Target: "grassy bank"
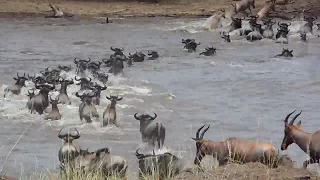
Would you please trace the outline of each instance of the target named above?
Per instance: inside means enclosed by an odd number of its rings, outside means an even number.
[[[154,3],[147,0],[143,1],[125,0],[121,1],[101,0],[92,1],[84,0],[51,0],[50,3],[59,6],[61,10],[67,13],[78,15],[97,16],[119,17],[156,16],[174,16],[178,17],[199,16],[210,16],[216,11],[224,9],[229,9],[234,1],[232,0],[186,0],[182,1],[164,0],[159,0],[159,3]],[[48,1],[44,0],[26,0],[22,1],[18,0],[0,0],[0,17],[13,17],[18,16],[22,17],[29,16],[42,16],[50,14],[50,8],[48,5]],[[279,16],[283,15],[293,17],[300,13],[303,9],[307,9],[312,15],[318,15],[320,10],[320,1],[314,0],[291,0],[285,5],[278,5],[276,8],[276,12],[274,15]],[[263,6],[266,0],[256,0],[256,8],[252,10],[255,15]]]

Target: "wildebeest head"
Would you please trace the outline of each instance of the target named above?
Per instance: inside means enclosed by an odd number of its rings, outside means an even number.
[[[62,103],[58,101],[60,100],[59,99],[55,100],[51,98],[53,97],[50,95],[50,101],[49,101],[51,105],[52,103],[52,109],[58,108],[57,107],[57,105]]]
[[[61,128],[58,135],[58,138],[62,139],[66,142],[72,142],[72,140],[80,138],[80,134],[78,130],[76,128],[74,129],[76,132],[71,131],[71,133],[64,133],[60,132],[63,130]]]
[[[316,17],[304,17],[304,19],[307,23],[307,26],[311,28],[312,29],[314,21],[318,18]]]
[[[29,89],[28,92],[27,96],[28,96],[30,100],[35,96],[34,89],[30,89],[32,90],[32,93]]]
[[[251,29],[252,27],[252,30],[255,25],[256,23],[257,25],[257,16],[249,16],[249,22]]]
[[[224,42],[231,42],[229,33],[227,33],[223,32],[222,35],[222,37],[220,37],[226,41]]]
[[[88,60],[77,60],[77,58],[74,59],[74,63],[75,63],[77,68],[76,71],[78,74],[79,72],[82,73],[87,69],[87,65],[91,60],[88,56]]]
[[[123,68],[124,70],[124,64],[122,63],[128,59],[124,56],[115,55],[111,55],[110,57],[111,59],[111,67],[108,72],[110,73],[114,73],[112,74],[116,75],[121,72],[122,72]]]
[[[14,81],[15,79],[16,81],[15,85],[17,85],[21,87],[25,86],[25,81],[28,80],[25,76],[25,72],[23,76],[19,76],[18,72],[17,74],[17,77],[13,77]]]
[[[101,91],[106,90],[107,89],[107,85],[106,87],[105,83],[103,87],[100,85],[96,83],[95,84],[95,85],[89,88],[95,93],[96,93],[97,97],[100,97]]]
[[[135,62],[140,62],[144,61],[144,59],[146,55],[141,52],[137,52],[133,54],[129,53],[129,56],[127,56]]]
[[[196,51],[197,46],[201,44],[202,43],[196,43],[194,39],[188,39],[186,40],[182,39],[182,43],[183,43],[185,44],[183,48],[183,49],[187,49],[189,53],[190,52]]]
[[[153,60],[159,57],[158,52],[151,50],[153,51],[148,51],[149,60]]]
[[[195,41],[195,39],[182,39],[182,43],[185,44],[187,44],[193,41]]]
[[[293,57],[293,50],[289,51],[291,50],[285,49],[283,47],[282,54],[281,52],[280,56],[285,57]]]
[[[63,71],[67,72],[71,71],[71,65],[67,66],[63,66],[59,65],[58,68]]]
[[[237,29],[243,28],[242,27],[242,20],[244,20],[244,18],[242,18],[232,17],[231,20],[232,18],[231,28],[232,26],[234,30]]]
[[[290,22],[286,23],[282,23],[278,22],[278,26],[279,26],[278,30],[289,31],[288,27],[292,25],[291,24]]]
[[[302,42],[306,42],[307,41],[306,37],[306,33],[300,33],[301,40]]]
[[[257,24],[257,22],[254,26],[254,30],[260,33],[261,35],[263,33],[262,26],[261,24]]]
[[[100,67],[102,63],[103,62],[98,61],[98,63],[94,62],[91,62],[87,64],[87,68],[93,72],[94,72],[100,69]]]
[[[81,90],[85,89],[89,89],[92,84],[91,80],[93,80],[89,77],[83,78],[77,78],[77,76],[75,76],[75,80],[77,81],[81,81],[75,85],[79,85],[81,86]]]
[[[276,35],[276,39],[281,38],[279,37],[286,38],[287,38],[287,36],[290,30],[289,29],[285,30],[285,29],[278,28],[277,31],[278,31]]]
[[[45,84],[41,84],[39,85],[35,85],[36,90],[37,89],[40,89],[39,94],[40,94],[47,98],[50,91],[50,90],[54,90],[55,88],[54,84],[53,86],[52,86]]]
[[[67,86],[73,84],[74,84],[74,82],[72,78],[70,79],[72,80],[67,80],[61,77],[60,76],[58,80],[59,82],[60,84],[61,82],[60,94],[62,90],[62,92],[66,92]]]
[[[301,121],[300,121],[295,125],[293,124],[294,122],[297,118],[302,112],[302,111],[293,117],[291,121],[288,124],[288,120],[290,116],[291,115],[297,110],[294,111],[287,115],[284,121],[285,125],[284,132],[284,137],[281,146],[281,150],[286,150],[288,146],[295,142],[294,141],[292,135],[292,130],[295,129],[299,129],[301,125]]]
[[[124,54],[123,55],[124,48],[114,48],[111,46],[110,48],[113,52],[114,50],[114,55],[118,55],[123,56]]]
[[[120,101],[124,98],[122,97],[119,98],[117,94],[117,96],[114,96],[110,95],[110,97],[106,96],[107,99],[111,101],[111,106],[114,107],[115,106],[117,101]]]
[[[92,98],[96,96],[96,93],[95,93],[92,95],[91,95],[88,93],[84,93],[81,95],[80,96],[78,92],[75,93],[76,97],[80,98],[82,102],[86,103],[87,105],[91,105],[92,101]]]
[[[216,52],[216,48],[210,47],[205,48],[206,51],[199,54],[201,55],[210,56],[215,54]]]
[[[134,116],[135,119],[139,121],[140,121],[140,132],[143,132],[146,127],[154,120],[157,118],[157,114],[155,113],[154,112],[154,117],[153,117],[148,114],[143,114],[139,116],[136,115],[139,113],[135,113]]]
[[[103,83],[104,83],[104,84],[108,82],[108,74],[101,73],[97,72],[96,71],[93,75],[93,76]]]

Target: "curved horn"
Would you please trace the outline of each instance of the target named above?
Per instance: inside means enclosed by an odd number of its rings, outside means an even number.
[[[75,92],[76,97],[82,98],[82,94],[81,97],[77,91],[76,94]]]
[[[119,101],[123,99],[123,97],[118,98],[117,96],[117,101]]]
[[[72,137],[74,138],[72,139],[76,139],[80,138],[80,134],[78,130],[75,128],[75,130],[77,133],[78,134],[74,136],[70,135]]]
[[[115,50],[112,45],[110,48],[112,51],[116,51]]]
[[[152,120],[156,119],[157,115],[154,111],[154,117],[151,118],[151,120]]]
[[[194,139],[199,140],[200,140],[199,135],[200,131],[202,130],[205,125],[206,127],[206,124],[202,126],[197,130],[196,134],[196,138]]]
[[[287,125],[289,117],[297,110],[294,110],[294,111],[288,114],[285,119],[284,121]]]
[[[120,51],[124,51],[124,48],[122,47],[118,49],[122,50]]]
[[[86,62],[87,62],[87,63],[91,61],[90,57],[88,57],[88,61],[84,61]]]
[[[280,22],[278,20],[278,26],[281,26]]]
[[[139,148],[137,149],[135,154],[138,159],[140,159],[144,157],[144,154],[140,154],[138,151],[141,149]]]
[[[291,22],[289,22],[288,21],[287,26],[291,26]]]
[[[289,124],[289,125],[293,125],[293,124],[296,119],[296,118],[300,116],[302,112],[302,111],[301,109],[300,113],[299,113],[293,117]]]
[[[200,140],[201,138],[202,140],[204,135],[210,127],[210,125],[207,125],[209,126],[205,129],[204,130],[201,134],[200,136]]]
[[[89,77],[87,77],[87,79],[91,82],[92,79]],[[88,78],[89,78],[90,79],[88,79]]]
[[[82,78],[78,79],[77,80],[77,76],[75,76],[75,80],[78,81],[82,80],[80,79]]]
[[[138,112],[134,114],[134,118],[137,120],[140,120],[140,117],[137,116]]]
[[[58,138],[62,139],[63,138],[67,135],[62,135],[60,134],[62,130],[61,128],[58,134]]]

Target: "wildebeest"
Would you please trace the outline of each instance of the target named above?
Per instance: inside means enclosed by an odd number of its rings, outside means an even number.
[[[300,33],[300,37],[302,42],[306,42],[307,41],[306,37],[306,33]]]
[[[185,44],[183,48],[188,50],[189,53],[196,51],[197,46],[201,44],[202,43],[196,43],[194,39],[185,39],[187,40],[182,39],[182,43],[183,43]]]
[[[59,69],[64,71],[67,72],[71,71],[72,67],[70,66],[63,66],[59,65],[58,67]]]
[[[271,20],[270,18],[268,21],[264,21],[263,24],[264,24],[264,28],[262,29],[263,31],[263,37],[266,38],[273,39],[274,35],[273,30],[273,26],[276,22]]]
[[[111,67],[108,72],[109,73],[114,73],[112,74],[116,75],[122,72],[124,68],[124,66],[123,62],[127,60],[124,56],[115,55],[111,55],[113,56],[110,56],[111,60]]]
[[[166,179],[172,177],[173,177],[183,171],[184,169],[182,162],[178,157],[168,152],[163,153],[165,154],[160,154],[156,155],[153,150],[153,154],[149,154],[147,155],[138,153],[139,149],[137,149],[135,154],[138,160],[139,168],[139,178],[143,180],[143,177],[151,175],[152,176],[156,175],[158,178],[158,175],[160,179]]]
[[[114,51],[114,55],[117,56],[117,55],[121,56],[125,55],[123,54],[124,48],[116,48],[110,47],[111,50]]]
[[[136,112],[134,115],[134,117],[135,119],[139,121],[140,121],[140,130],[142,138],[142,142],[148,142],[148,145],[152,145],[155,146],[155,142],[157,142],[158,148],[160,149],[163,147],[166,133],[165,128],[162,123],[154,123],[153,120],[155,120],[158,114],[154,113],[154,117],[151,116],[147,114],[143,114],[139,116],[138,117]]]
[[[273,166],[275,164],[269,164],[272,158],[276,157],[276,152],[274,147],[270,144],[264,142],[250,141],[244,140],[237,138],[229,138],[224,141],[220,142],[216,142],[208,140],[203,140],[203,136],[210,126],[204,129],[200,136],[199,135],[200,131],[206,126],[204,125],[199,128],[196,134],[196,138],[191,138],[196,141],[196,148],[197,148],[195,157],[194,164],[199,166],[202,160],[206,155],[213,156],[218,160],[220,166],[227,164],[231,157],[238,162],[246,163],[251,162],[260,162],[264,164]]]
[[[61,115],[60,113],[57,105],[61,103],[60,101],[59,103],[59,99],[55,100],[52,99],[50,95],[50,99],[49,103],[50,102],[52,106],[51,112],[47,115],[46,115],[44,119],[47,120],[57,120],[61,119]]]
[[[103,149],[98,149],[94,155],[94,152],[90,152],[87,150],[80,150],[79,156],[77,156],[74,160],[74,167],[77,168],[83,168],[84,172],[98,171],[102,173],[102,177],[105,177],[106,180],[108,176],[116,176],[122,178],[126,177],[126,172],[128,167],[128,163],[127,162],[123,157],[111,154],[109,148],[101,148]]]
[[[231,24],[226,27],[226,31],[224,31],[228,33],[233,31],[237,29],[241,29],[242,27],[242,20],[244,20],[244,18],[231,17],[233,18],[231,18],[232,20]]]
[[[223,32],[222,35],[222,40],[223,38],[225,42],[231,42],[229,33],[227,33]],[[220,34],[221,34],[221,33],[220,32]]]
[[[99,118],[99,115],[95,106],[95,105],[92,104],[92,98],[96,95],[92,95],[84,93],[81,95],[77,94],[79,93],[77,91],[75,95],[80,98],[82,102],[79,106],[79,115],[81,122],[84,118],[85,119],[87,123],[91,123],[93,117],[95,118]]]
[[[65,133],[61,133],[62,129],[60,129],[58,136],[58,137],[64,141],[63,146],[59,149],[59,153],[58,154],[59,160],[62,166],[64,166],[71,161],[77,156],[78,156],[78,152],[74,144],[73,145],[73,140],[76,139],[80,138],[80,134],[78,130],[77,129],[73,129],[75,130],[75,133],[72,131]]]
[[[65,80],[64,78],[60,77],[59,80],[60,84],[61,83],[59,95],[56,97],[56,101],[58,98],[61,104],[69,104],[70,106],[71,102],[67,93],[67,86],[73,84],[74,84],[73,79],[69,80]]]
[[[148,60],[154,60],[158,58],[159,58],[159,56],[158,52],[151,50],[153,51],[148,51],[148,57],[149,55]]]
[[[106,125],[111,124],[118,126],[117,121],[116,109],[116,105],[117,101],[121,101],[123,98],[124,97],[119,98],[118,96],[109,96],[111,97],[106,96],[107,99],[111,101],[111,102],[107,107],[103,113],[103,116],[102,127],[108,126]]]
[[[289,117],[296,111],[294,111],[287,115],[284,121],[285,126],[284,131],[284,137],[281,146],[281,150],[285,150],[293,143],[297,144],[304,152],[310,156],[309,160],[304,161],[303,166],[305,168],[307,168],[308,164],[312,164],[316,163],[320,164],[319,162],[320,158],[320,131],[317,131],[313,133],[309,133],[304,131],[300,128],[301,126],[301,119],[295,126],[293,123],[302,112],[302,111],[292,118],[292,119],[288,124],[288,121]]]
[[[210,56],[215,55],[216,51],[216,48],[210,47],[205,48],[206,51],[204,52],[202,52],[198,55]]]
[[[313,27],[314,21],[318,18],[316,17],[304,17],[304,21],[306,21],[306,23],[300,27],[299,31],[297,32],[301,33],[305,33],[306,34],[310,32],[312,35],[313,33]]]
[[[30,89],[32,90],[32,93],[29,89],[28,92],[27,96],[29,97],[29,101],[30,100],[35,96],[34,89]]]
[[[255,0],[240,0],[242,1],[238,1],[235,6],[236,8],[236,13],[242,12],[247,15],[248,13],[246,11],[248,8],[251,14],[252,12],[250,7],[252,6],[255,10]]]
[[[102,63],[103,62],[98,61],[97,63],[95,62],[91,62],[87,64],[87,69],[91,71],[91,73],[94,73],[99,70]]]
[[[108,82],[108,74],[97,72],[96,71],[93,75],[93,77],[97,78],[98,80],[105,84]]]
[[[143,62],[146,55],[141,52],[137,52],[133,54],[130,54],[130,52],[128,57],[134,61],[132,62]]]
[[[12,78],[17,81],[16,82],[15,84],[10,86],[6,88],[5,87],[4,93],[4,97],[6,97],[7,93],[10,92],[15,95],[19,95],[21,91],[21,88],[25,86],[25,81],[28,80],[25,76],[25,72],[23,76],[19,76],[18,72],[17,74],[17,78],[15,77]]]
[[[263,7],[257,14],[258,19],[262,19],[268,17],[270,12],[272,11],[275,12],[275,10],[276,0],[271,0],[267,2],[266,3]]]
[[[101,91],[105,90],[107,89],[107,85],[106,87],[105,83],[103,87],[96,83],[94,86],[90,87],[90,90],[91,88],[93,94],[95,94],[95,95],[92,99],[92,103],[95,105],[100,105],[100,101]]]
[[[89,77],[83,78],[79,78],[78,80],[77,76],[75,76],[75,80],[77,81],[81,81],[75,85],[80,85],[80,90],[82,90],[89,89],[92,85],[93,87],[94,83],[90,81],[93,80]]]
[[[293,50],[290,51],[290,50],[283,48],[282,53],[275,56],[276,57],[293,57]]]
[[[76,64],[76,73],[78,74],[82,74],[83,76],[85,71],[87,68],[87,64],[92,60],[88,57],[89,60],[85,61],[87,60],[77,60],[77,58],[74,59],[74,63]]]
[[[46,18],[62,18],[64,15],[64,13],[60,10],[58,6],[54,7],[50,4],[49,5],[53,12],[53,15],[49,16],[46,16]]]
[[[317,25],[317,29],[315,33],[313,34],[315,35],[319,37],[320,37],[320,22],[319,24],[315,24]]]
[[[41,115],[48,106],[49,104],[49,96],[48,98],[49,91],[54,89],[55,87],[56,86],[51,86],[43,84],[44,85],[36,85],[35,87],[38,89],[40,89],[39,93],[32,98],[28,103],[28,108],[32,114],[35,111]]]
[[[257,16],[249,16],[249,21],[246,22],[246,20],[244,24],[242,21],[242,26],[240,30],[240,36],[244,36],[243,35],[247,36],[250,32],[254,31],[255,27],[255,26],[257,23]]]
[[[289,29],[287,30],[279,28],[278,27],[276,37],[276,41],[274,42],[279,43],[288,44],[288,38],[287,36],[290,30]]]
[[[262,33],[261,25],[259,24],[255,24],[254,27],[254,31],[250,32],[246,37],[247,40],[253,42],[251,41],[261,40],[262,38],[262,36],[261,31]]]

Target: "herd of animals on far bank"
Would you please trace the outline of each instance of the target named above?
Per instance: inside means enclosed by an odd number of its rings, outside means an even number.
[[[79,120],[90,123],[100,118],[102,127],[110,125],[118,126],[116,104],[125,97],[113,94],[105,97],[101,97],[101,92],[107,90],[108,74],[121,75],[125,66],[130,67],[138,64],[146,60],[155,60],[161,58],[156,50],[149,50],[147,55],[142,52],[136,52],[127,56],[123,52],[125,48],[111,47],[113,54],[110,58],[95,62],[90,59],[73,59],[74,67],[60,65],[56,68],[48,67],[41,71],[39,75],[21,74],[13,78],[16,82],[4,89],[4,98],[10,98],[9,94],[18,96],[28,80],[34,84],[34,88],[28,90],[28,101],[26,106],[31,114],[45,114],[44,119],[49,120],[59,120],[64,115],[59,112],[58,104],[67,105],[71,104],[68,94],[68,86],[75,85],[79,86],[79,92],[74,93],[80,100],[78,112]],[[228,18],[233,21],[220,32],[225,42],[232,43],[229,33],[237,31],[237,35],[245,37],[249,42],[265,39],[274,39],[276,43],[289,44],[288,38],[290,23],[277,21],[267,16],[271,11],[275,11],[276,5],[276,0],[268,1],[264,7],[255,15],[249,16],[246,10],[252,11],[250,7],[255,8],[255,0],[241,0],[232,5],[231,10],[216,14],[209,18],[209,29],[218,27],[222,18]],[[250,141],[239,138],[229,138],[224,141],[218,142],[202,139],[211,125],[203,125],[196,133],[194,140],[196,145],[196,153],[193,164],[201,169],[200,162],[206,155],[213,156],[218,160],[220,166],[227,164],[231,157],[240,157],[236,160],[243,163],[252,162],[260,162],[272,168],[285,164],[294,162],[287,156],[279,155],[274,146],[265,142]],[[99,170],[105,178],[115,174],[121,177],[125,177],[128,166],[126,159],[113,153],[106,147],[91,152],[87,149],[77,149],[73,141],[80,138],[80,133],[76,128],[72,129],[62,128],[57,135],[64,142],[58,153],[62,173],[68,170],[81,169],[88,173]],[[294,124],[295,120],[301,115],[302,111],[296,114],[289,122],[289,118],[296,111],[293,111],[284,118],[284,136],[281,146],[281,150],[286,150],[291,144],[295,143],[306,153],[310,155],[310,159],[303,162],[304,169],[310,164],[319,163],[320,157],[320,131],[308,133],[301,129],[301,120]],[[135,154],[139,162],[139,177],[141,178],[155,171],[159,172],[160,178],[175,176],[182,172],[192,172],[192,168],[187,168],[180,158],[173,154],[168,152],[160,154],[141,154],[138,148]],[[156,112],[152,115],[136,113],[132,115],[140,125],[141,140],[152,147],[161,149],[164,145],[166,134],[165,124],[153,121],[157,118]],[[304,17],[305,22],[299,30],[301,41],[306,42],[308,33],[320,37],[320,22],[317,31],[313,29],[317,17]],[[201,44],[194,39],[182,39],[183,47],[190,53],[194,53]],[[97,111],[96,106],[100,106],[100,98],[107,98],[110,102],[101,115]],[[198,55],[209,56],[215,56],[217,48],[207,47]],[[68,17],[57,7],[50,6],[54,12],[53,18]],[[281,54],[276,55],[276,57],[293,57],[293,50],[283,49]],[[62,76],[61,72],[69,72],[74,70],[76,74],[73,80]],[[49,93],[55,91],[60,91],[54,99]],[[245,13],[245,18],[234,17],[239,13]],[[94,82],[86,73],[91,73],[95,80],[101,83]],[[109,68],[106,74],[101,70],[104,66]],[[277,31],[274,35],[273,25],[278,25]],[[52,108],[48,111],[50,103]],[[110,23],[108,18],[105,23]]]

